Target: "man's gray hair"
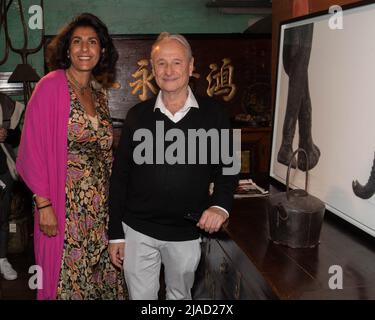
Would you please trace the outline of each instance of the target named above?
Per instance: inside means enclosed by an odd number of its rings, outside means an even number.
[[[171,39],[175,40],[179,42],[186,48],[188,55],[189,61],[192,57],[192,50],[190,45],[187,40],[183,35],[179,34],[172,34],[168,32],[161,32],[155,42],[153,44],[151,50],[151,55],[160,42],[166,39]]]

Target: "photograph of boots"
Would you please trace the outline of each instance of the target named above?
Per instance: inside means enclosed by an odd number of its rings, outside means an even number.
[[[357,180],[352,181],[352,186],[354,194],[360,198],[364,199],[368,199],[372,197],[374,195],[375,191],[375,153],[374,156],[373,164],[368,182],[364,186],[360,184]]]
[[[291,160],[293,152],[293,141],[295,133],[297,121],[298,119],[299,135],[299,148],[303,148],[307,154],[309,162],[309,168],[307,168],[305,157],[298,157],[298,160],[293,159],[292,165],[293,169],[297,167],[301,170],[305,171],[314,168],[318,163],[320,156],[320,149],[314,144],[312,136],[312,108],[309,89],[308,78],[308,69],[312,44],[313,30],[313,24],[308,24],[302,26],[290,28],[285,31],[283,58],[283,64],[285,71],[289,77],[289,85],[286,110],[282,134],[282,141],[277,158],[278,162],[288,166]]]

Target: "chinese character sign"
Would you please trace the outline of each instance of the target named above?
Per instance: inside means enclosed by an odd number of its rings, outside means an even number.
[[[208,82],[207,94],[211,97],[215,95],[222,96],[224,101],[230,101],[234,96],[236,92],[236,86],[233,82],[234,67],[232,66],[230,58],[224,58],[222,67],[219,70],[216,64],[210,64],[209,67],[211,71],[206,78]],[[134,89],[131,92],[132,96],[138,94],[138,98],[142,101],[148,100],[150,91],[155,95],[158,91],[151,81],[155,78],[148,68],[150,62],[146,59],[142,59],[136,62],[139,67],[131,76],[137,80],[129,83],[130,87]],[[198,80],[200,77],[200,73],[194,72],[192,76]]]
[[[220,35],[195,35],[186,35],[191,45],[195,62],[193,73],[189,80],[189,84],[195,95],[199,97],[212,97],[224,106],[230,117],[234,119],[238,115],[242,113],[248,116],[249,111],[261,109],[255,116],[260,117],[267,113],[267,119],[270,118],[270,99],[256,99],[248,100],[254,95],[259,96],[258,92],[254,92],[254,84],[260,83],[270,85],[271,63],[271,38],[255,37],[251,34],[231,35],[226,34]],[[109,106],[112,118],[119,119],[125,119],[127,113],[134,105],[156,96],[159,89],[152,72],[152,67],[149,58],[152,45],[157,35],[127,36],[118,35],[113,38],[114,43],[119,54],[119,58],[116,67],[116,82],[112,85],[108,95],[109,99]],[[260,103],[265,100],[260,109]]]
[[[149,72],[148,68],[149,62],[147,59],[142,59],[137,62],[139,66],[139,68],[130,76],[137,79],[136,81],[129,83],[129,84],[133,89],[131,92],[132,95],[139,93],[138,96],[141,101],[143,101],[147,100],[148,96],[148,88],[153,94],[157,94],[157,90],[151,82],[154,78],[153,74]]]
[[[210,64],[211,71],[206,78],[208,82],[208,87],[207,92],[208,96],[212,97],[215,95],[222,95],[224,101],[230,101],[234,96],[236,92],[236,86],[233,82],[233,78],[234,68],[232,64],[230,58],[224,58],[222,66],[219,70],[216,64]]]

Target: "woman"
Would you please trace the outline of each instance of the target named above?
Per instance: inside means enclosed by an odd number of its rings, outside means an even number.
[[[108,107],[105,87],[113,81],[118,54],[105,26],[95,15],[84,13],[73,19],[53,40],[47,50],[47,60],[50,70],[54,70],[41,79],[35,89],[27,108],[17,162],[17,170],[34,194],[36,212],[35,216],[34,239],[36,263],[42,267],[43,279],[42,286],[38,291],[38,299],[122,299],[126,296],[120,271],[115,269],[110,262],[107,250],[108,194],[108,186],[112,160],[112,127]]]

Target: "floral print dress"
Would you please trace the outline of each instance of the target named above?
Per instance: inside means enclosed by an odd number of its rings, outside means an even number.
[[[93,125],[72,88],[69,86],[71,101],[71,107],[68,128],[68,153],[67,176],[65,189],[66,193],[66,216],[64,250],[57,295],[58,299],[72,299],[76,300],[83,299],[124,299],[127,295],[121,270],[116,269],[110,261],[107,248],[108,244],[107,232],[108,218],[108,199],[109,183],[112,161],[112,148],[113,135],[106,94],[103,89],[93,90],[98,123],[97,129]]]

